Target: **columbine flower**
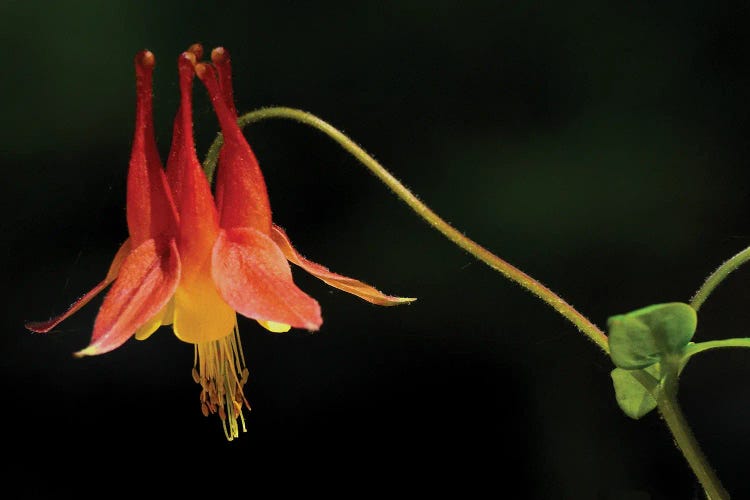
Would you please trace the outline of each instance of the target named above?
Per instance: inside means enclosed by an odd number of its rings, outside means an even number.
[[[143,341],[162,325],[171,325],[178,338],[195,346],[194,380],[202,385],[201,399],[203,414],[219,413],[228,440],[239,436],[239,421],[245,431],[242,406],[249,408],[242,389],[248,377],[237,328],[236,312],[255,320],[271,332],[284,332],[293,327],[316,331],[323,322],[318,303],[294,285],[288,260],[331,285],[378,305],[397,305],[414,299],[389,296],[360,281],[334,273],[304,258],[294,249],[284,231],[273,224],[265,183],[256,159],[237,124],[237,115],[233,100],[229,55],[221,47],[212,52],[213,65],[199,62],[203,49],[196,44],[178,58],[181,99],[174,125],[173,140],[165,173],[157,152],[152,120],[152,72],[155,58],[149,51],[140,52],[135,59],[137,88],[136,127],[127,185],[127,220],[130,237],[119,250],[104,280],[72,305],[65,313],[48,321],[25,325],[34,332],[47,332],[82,307],[114,281],[96,317],[91,343],[76,356],[101,354],[113,350],[133,336]],[[204,81],[224,134],[224,144],[220,152],[216,186],[216,203],[196,155],[192,127],[192,84],[195,73]]]

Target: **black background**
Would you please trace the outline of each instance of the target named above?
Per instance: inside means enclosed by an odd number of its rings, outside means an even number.
[[[392,2],[5,2],[0,7],[4,44],[2,87],[2,214],[4,307],[0,365],[3,401],[5,483],[27,492],[88,494],[198,492],[220,496],[409,494],[475,497],[638,499],[697,498],[697,483],[657,414],[631,421],[615,405],[608,358],[555,311],[453,245],[418,217],[325,135],[292,122],[268,121],[245,129],[266,176],[275,219],[305,256],[392,293],[420,298],[413,305],[379,309],[294,270],[298,285],[321,302],[325,321],[319,333],[270,334],[243,317],[239,322],[250,371],[248,429],[237,441],[226,443],[218,419],[201,416],[198,387],[191,381],[192,349],[163,328],[147,342],[130,341],[112,353],[79,361],[70,354],[88,344],[98,300],[46,336],[32,335],[22,323],[55,315],[101,279],[126,232],[124,198],[134,110],[133,54],[146,47],[156,54],[155,104],[158,144],[165,155],[177,102],[176,57],[192,42],[225,46],[232,54],[237,106],[241,112],[274,104],[306,109],[331,122],[372,153],[434,210],[469,236],[546,284],[601,327],[609,316],[657,302],[686,301],[715,266],[750,244],[748,10],[743,2],[552,2],[406,1]],[[750,352],[713,351],[691,361],[682,378],[680,399],[695,433],[734,499],[750,494],[745,454],[750,444]],[[702,308],[695,341],[749,335],[750,271],[740,268]],[[202,157],[218,127],[202,88],[196,85],[196,139]]]

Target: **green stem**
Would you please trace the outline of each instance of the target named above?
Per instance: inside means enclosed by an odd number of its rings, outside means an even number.
[[[698,353],[717,348],[730,348],[739,347],[750,348],[750,338],[733,338],[727,339],[701,342],[699,343],[689,344],[685,350],[684,358],[689,358]]]
[[[240,127],[262,120],[275,118],[290,119],[313,127],[327,135],[354,156],[422,218],[451,241],[510,280],[515,282],[541,299],[570,321],[583,333],[608,354],[609,350],[608,338],[602,331],[564,300],[540,283],[462,234],[442,219],[424,204],[396,179],[377,161],[349,138],[328,123],[309,113],[297,109],[282,107],[272,107],[257,110],[246,114],[238,119]],[[705,458],[676,401],[678,369],[673,376],[669,376],[665,382],[666,387],[657,395],[657,406],[677,444],[711,500],[722,500],[730,498]],[[750,257],[750,248],[732,259],[714,273],[695,297],[692,306],[697,309],[708,294],[726,275]],[[212,180],[223,139],[220,133],[209,149],[204,167],[207,177]],[[720,347],[716,341],[700,344],[699,350]]]
[[[712,292],[728,275],[750,259],[750,246],[732,257],[719,266],[705,281],[698,291],[696,292],[691,300],[690,305],[697,311]]]
[[[510,280],[516,282],[552,307],[607,353],[609,352],[608,340],[605,333],[564,300],[542,284],[465,236],[442,219],[423,203],[395,178],[376,160],[336,128],[316,116],[301,110],[284,107],[270,107],[260,109],[241,116],[238,120],[240,127],[262,120],[275,118],[290,119],[310,126],[319,130],[335,141],[364,165],[422,218],[451,241]],[[203,167],[210,182],[216,167],[216,162],[223,139],[220,134],[210,148]]]
[[[729,500],[729,495],[710,466],[690,428],[677,402],[677,377],[676,372],[665,377],[663,390],[657,395],[657,407],[668,427],[676,443],[710,500]]]

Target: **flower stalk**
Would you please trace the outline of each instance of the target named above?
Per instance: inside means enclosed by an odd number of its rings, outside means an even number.
[[[607,337],[605,333],[567,302],[541,283],[464,235],[440,217],[422,202],[376,160],[362,148],[336,128],[311,113],[288,107],[267,107],[240,116],[237,123],[242,127],[261,120],[277,118],[294,120],[317,129],[327,135],[357,159],[385,184],[403,201],[422,218],[451,241],[510,280],[515,282],[549,305],[572,323],[584,334],[605,352],[609,352]],[[219,152],[223,143],[223,137],[219,134],[209,149],[204,165],[204,170],[210,180],[213,176]]]
[[[267,119],[289,119],[312,127],[327,135],[358,160],[422,218],[452,242],[508,279],[518,284],[549,305],[573,324],[609,356],[609,342],[606,334],[576,309],[541,283],[464,235],[440,217],[422,202],[374,158],[347,136],[327,122],[308,112],[288,107],[266,107],[241,115],[238,119],[239,128]],[[657,408],[679,448],[710,500],[727,500],[729,496],[701,450],[677,402],[677,392],[679,372],[683,366],[678,364],[673,372],[665,381],[665,386],[656,394]],[[696,309],[724,277],[750,258],[750,247],[728,261],[709,278],[704,286],[695,296],[691,305]],[[210,182],[213,176],[224,139],[220,132],[210,147],[203,164],[204,171]],[[750,346],[750,339],[733,339],[725,343],[694,344],[695,353],[712,348],[733,346]]]
[[[709,296],[726,277],[750,259],[750,246],[735,255],[723,263],[707,278],[691,300],[690,305],[697,311]]]

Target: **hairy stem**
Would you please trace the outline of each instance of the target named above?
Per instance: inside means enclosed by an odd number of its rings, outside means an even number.
[[[728,500],[730,497],[706,459],[681,410],[677,401],[677,375],[675,371],[673,375],[668,375],[664,383],[664,387],[657,398],[657,407],[669,429],[676,443],[710,500]]]
[[[327,135],[358,160],[422,218],[451,241],[510,280],[515,282],[551,306],[609,355],[609,347],[607,335],[573,307],[542,284],[459,232],[436,214],[387,171],[381,164],[336,128],[316,116],[301,110],[284,107],[268,107],[242,115],[238,120],[240,127],[267,119],[290,119],[313,127]],[[665,388],[657,397],[657,407],[680,449],[711,500],[725,500],[729,497],[704,456],[676,400],[678,371],[674,371],[674,378],[670,376]],[[750,248],[734,257],[712,275],[693,300],[693,307],[697,309],[708,294],[724,277],[746,260],[750,259]],[[223,138],[219,133],[210,148],[204,163],[204,170],[209,180],[212,180]],[[703,348],[720,347],[708,344]]]
[[[685,351],[683,364],[689,358],[696,354],[709,350],[720,348],[750,348],[750,338],[731,338],[729,339],[716,340],[689,344]]]
[[[436,214],[387,171],[382,165],[359,146],[336,128],[316,116],[301,110],[285,107],[271,107],[260,109],[243,115],[238,120],[240,127],[259,121],[272,118],[289,119],[308,125],[324,133],[350,153],[366,167],[422,218],[451,241],[510,280],[516,282],[552,307],[607,353],[609,352],[608,340],[605,333],[564,300],[538,281],[534,279],[459,232]],[[209,150],[203,167],[210,182],[216,167],[216,163],[223,139],[220,133]]]
[[[713,291],[728,275],[750,259],[750,246],[732,257],[719,266],[704,282],[700,289],[696,292],[691,300],[690,305],[697,311]]]

